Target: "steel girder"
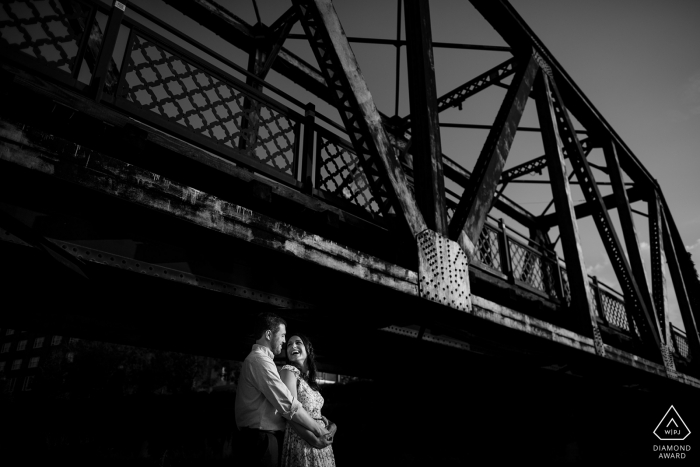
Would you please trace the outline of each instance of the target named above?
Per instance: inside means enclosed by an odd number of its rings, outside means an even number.
[[[333,6],[329,0],[304,1],[294,0],[294,4],[299,8],[301,21],[315,55],[339,113],[369,181],[373,194],[378,201],[381,210],[385,215],[389,214],[392,207],[403,216],[414,236],[426,229],[426,224],[416,204],[413,193],[409,190],[405,176],[387,136],[379,115]]]

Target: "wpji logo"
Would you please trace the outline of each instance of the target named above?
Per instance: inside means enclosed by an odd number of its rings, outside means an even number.
[[[666,413],[655,429],[654,432],[658,439],[664,441],[681,441],[686,439],[691,432],[676,410],[673,405],[672,405]]]
[[[689,437],[690,431],[687,426],[674,407],[672,405],[657,426],[654,431],[655,436],[661,441],[666,441],[666,443],[655,445],[653,447],[653,451],[658,454],[658,459],[685,459],[687,454],[691,449],[691,445],[679,443]]]

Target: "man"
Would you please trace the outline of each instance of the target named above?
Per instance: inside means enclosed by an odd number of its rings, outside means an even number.
[[[281,458],[283,436],[286,423],[284,419],[291,420],[311,431],[324,443],[324,447],[332,443],[332,436],[308,414],[282,381],[273,360],[274,356],[281,353],[286,338],[286,322],[276,314],[264,313],[257,317],[255,329],[256,343],[243,363],[238,384],[235,405],[236,424],[241,433],[241,451],[245,457],[243,465],[278,466]]]

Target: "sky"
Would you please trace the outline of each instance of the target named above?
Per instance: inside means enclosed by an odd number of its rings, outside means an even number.
[[[697,47],[700,42],[700,2],[696,0],[585,0],[511,0],[514,7],[588,98],[661,186],[687,249],[700,265],[700,185],[695,180],[700,174],[700,54]],[[430,4],[433,41],[486,45],[507,45],[468,1],[433,0]],[[397,33],[397,0],[335,0],[334,4],[347,36],[393,39]],[[393,115],[395,107],[395,47],[352,43],[352,47],[377,107],[386,114]],[[510,58],[510,53],[443,49],[434,49],[438,96]],[[463,110],[451,109],[440,114],[441,122],[491,125],[505,93],[504,89],[493,87],[465,101]],[[488,131],[442,128],[441,135],[443,152],[470,170],[474,166]],[[592,219],[578,221],[588,273],[617,288],[617,281]],[[510,184],[505,194],[535,214],[541,214],[552,197],[547,184]],[[521,132],[516,135],[505,169],[543,155],[541,135]],[[272,71],[268,80],[303,101],[314,101],[321,113],[338,120],[336,111]],[[287,0],[258,0],[261,19],[268,26],[292,4]],[[257,21],[252,0],[216,0],[252,25]],[[213,35],[199,32],[200,39],[242,65],[246,65],[246,56]],[[399,116],[409,114],[405,49],[401,49]],[[638,236],[649,274],[648,230],[646,217],[635,215]],[[285,46],[312,64],[316,63],[306,41],[289,39]],[[529,102],[521,121],[521,126],[539,127],[534,102]],[[673,322],[682,327],[675,295],[669,286],[669,308]],[[156,0],[134,0],[138,4],[154,12],[166,12]],[[167,12],[169,19],[185,28],[195,28],[194,23]],[[594,150],[589,157],[590,161],[605,166],[602,151]],[[574,185],[572,192],[575,203],[584,201],[581,193]],[[632,205],[636,211],[647,212],[646,203],[639,202]],[[548,179],[546,173],[525,178],[532,181]],[[622,238],[616,212],[611,210],[611,217]],[[598,181],[609,180],[603,173],[596,172]],[[611,192],[608,186],[600,186],[603,196]],[[303,33],[298,23],[292,32]],[[552,229],[552,240],[558,236],[557,229]]]

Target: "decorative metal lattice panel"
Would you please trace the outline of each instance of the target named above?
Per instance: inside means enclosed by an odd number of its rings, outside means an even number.
[[[501,259],[500,242],[498,237],[499,233],[487,224],[485,224],[481,232],[476,248],[477,258],[481,263],[489,267],[498,271],[502,271],[501,264]]]
[[[129,54],[122,97],[141,108],[179,125],[185,130],[229,147],[238,153],[251,158],[288,175],[295,176],[295,150],[298,131],[293,120],[237,89],[230,83],[223,81],[185,58],[174,54],[150,40],[137,35]]]
[[[630,331],[630,327],[625,309],[625,305],[624,301],[614,296],[603,290],[600,291],[603,310],[604,315],[608,323],[626,331]]]
[[[689,347],[688,342],[686,337],[676,332],[673,332],[673,344],[675,349],[678,354],[684,358],[689,359]]]
[[[0,43],[3,47],[23,53],[46,65],[72,74],[74,72],[84,29],[91,11],[77,2],[52,0],[40,1],[21,1],[3,0],[0,4]]]
[[[509,238],[508,241],[509,250],[511,257],[511,264],[514,277],[519,280],[528,284],[534,288],[546,293],[550,293],[553,289],[547,275],[546,266],[541,255],[523,246]]]
[[[369,182],[357,156],[354,151],[345,146],[319,135],[317,146],[317,187],[343,198],[375,215],[381,216],[380,208],[371,191]]]

